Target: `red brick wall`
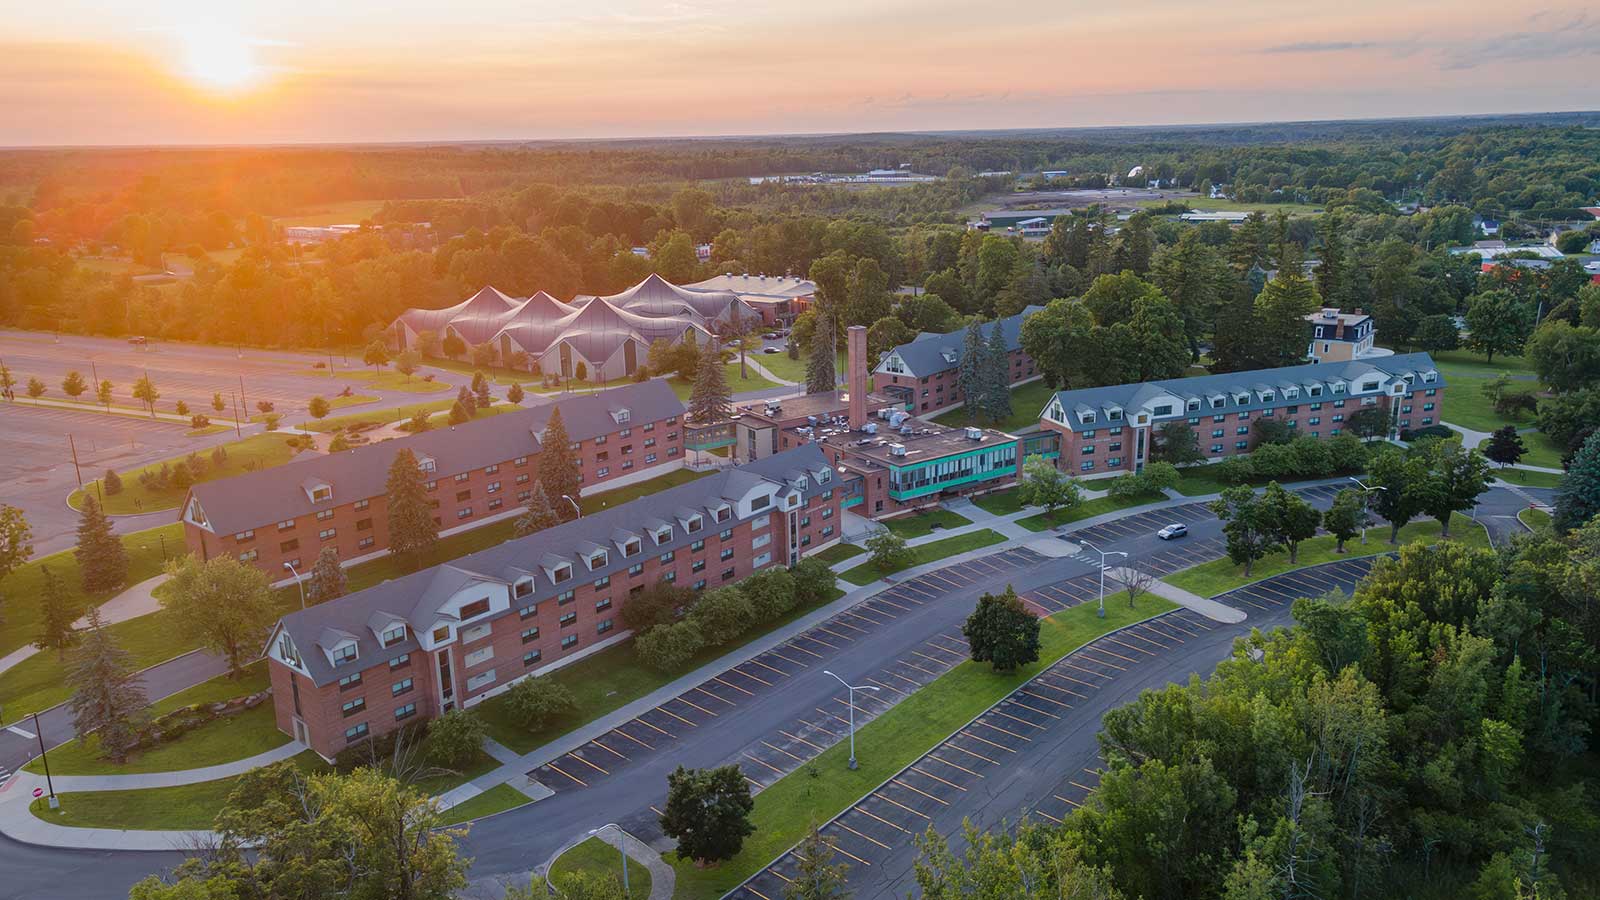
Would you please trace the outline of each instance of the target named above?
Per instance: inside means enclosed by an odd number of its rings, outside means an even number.
[[[959,367],[953,367],[921,379],[910,376],[903,376],[880,372],[873,373],[873,390],[881,392],[888,385],[903,385],[912,388],[914,405],[911,411],[915,414],[934,412],[964,401],[963,394],[958,382]],[[1034,377],[1037,373],[1034,363],[1021,349],[1010,352],[1010,381],[1014,384]]]

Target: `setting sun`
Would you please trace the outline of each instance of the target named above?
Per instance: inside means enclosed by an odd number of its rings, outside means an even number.
[[[257,63],[252,42],[243,35],[227,29],[205,26],[180,30],[182,74],[197,86],[218,92],[233,92],[249,87],[261,78],[262,70]]]

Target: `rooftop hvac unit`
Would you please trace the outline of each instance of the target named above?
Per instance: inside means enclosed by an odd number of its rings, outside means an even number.
[[[975,427],[966,427],[966,437],[970,440],[979,441],[983,440],[984,435],[982,429]]]
[[[906,454],[906,449],[904,445],[899,443],[891,443],[889,446],[890,455],[900,457],[904,457]]]
[[[875,423],[866,423],[862,429],[867,435],[876,434],[879,426]]]
[[[911,425],[902,425],[899,429],[900,434],[905,435],[911,435],[915,432]]]
[[[818,419],[816,415],[811,415],[807,417],[808,425],[814,426],[818,424]]]
[[[892,427],[900,427],[910,416],[903,410],[892,410],[888,418]]]
[[[878,410],[876,414],[879,419],[889,420],[891,417],[892,410],[886,407]]]

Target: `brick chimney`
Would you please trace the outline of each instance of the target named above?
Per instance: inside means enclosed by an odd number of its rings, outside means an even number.
[[[867,328],[860,324],[847,327],[847,380],[849,425],[852,430],[860,430],[867,422],[866,400],[867,396]]]

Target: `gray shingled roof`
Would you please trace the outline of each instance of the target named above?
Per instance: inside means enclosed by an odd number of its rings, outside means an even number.
[[[1373,395],[1353,392],[1362,376],[1377,373],[1391,378],[1414,374],[1419,387],[1423,386],[1421,376],[1425,372],[1436,372],[1436,380],[1425,387],[1445,387],[1445,381],[1427,352],[1337,362],[1319,363],[1148,382],[1058,391],[1041,412],[1042,419],[1053,403],[1060,403],[1068,426],[1076,432],[1125,423],[1129,416],[1163,395],[1200,400],[1200,409],[1192,412],[1180,407],[1167,419],[1253,411],[1283,405],[1282,388],[1293,385],[1301,388],[1300,402],[1311,403]],[[1304,389],[1311,384],[1326,384],[1339,379],[1349,384],[1344,395],[1325,394],[1315,398],[1307,396]],[[1123,409],[1123,422],[1108,422],[1103,412],[1110,407]],[[1084,409],[1098,412],[1095,423],[1082,423],[1077,414]],[[1259,390],[1272,389],[1276,398],[1270,403],[1259,400]],[[1220,395],[1225,398],[1223,406],[1214,410],[1209,399]],[[1237,397],[1248,392],[1247,402],[1239,403]]]
[[[646,539],[645,550],[658,554],[684,546],[718,529],[709,517],[702,531],[690,534],[676,524],[680,510],[707,511],[724,501],[731,502],[762,481],[792,486],[797,475],[811,475],[801,496],[806,500],[839,484],[818,446],[806,445],[731,469],[720,470],[702,478],[456,559],[283,617],[278,626],[290,634],[314,682],[321,685],[383,659],[416,649],[415,632],[432,627],[438,608],[472,580],[508,583],[532,574],[535,584],[532,599],[543,600],[559,591],[542,569],[548,556],[573,565],[576,583],[622,572],[640,559],[611,552],[606,566],[589,571],[575,549],[589,543],[610,547],[619,533],[644,538],[646,529],[655,520],[675,524],[671,541],[658,547]],[[355,637],[362,663],[335,671],[317,645],[324,641]],[[386,616],[405,618],[410,624],[406,642],[381,649],[367,623]],[[814,473],[829,470],[829,483],[819,486]]]
[[[914,377],[926,377],[958,366],[967,329],[963,328],[949,333],[941,334],[923,333],[911,342],[897,346],[890,353],[898,355]],[[1019,314],[999,320],[1008,351],[1020,348],[1020,330],[1025,317],[1043,311],[1044,307],[1035,305],[1027,307]],[[986,323],[981,329],[986,340],[989,336],[994,323]],[[946,358],[947,353],[953,354],[953,362]]]
[[[455,426],[380,442],[333,454],[303,456],[287,464],[193,486],[189,495],[198,500],[214,533],[225,535],[297,517],[384,493],[388,467],[402,446],[435,461],[435,472],[442,477],[539,452],[537,433],[542,432],[554,407],[560,407],[564,426],[573,441],[586,440],[621,428],[611,414],[627,407],[635,424],[683,414],[686,408],[666,382],[654,379],[595,393],[563,396],[552,401],[530,394],[535,406]],[[312,504],[306,486],[319,481],[332,486],[332,499]]]

